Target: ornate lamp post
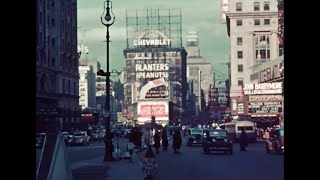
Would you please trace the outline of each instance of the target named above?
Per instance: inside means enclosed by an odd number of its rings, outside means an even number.
[[[104,70],[99,70],[97,73],[98,76],[106,76],[106,112],[105,127],[106,131],[105,142],[105,152],[104,161],[111,161],[113,160],[112,151],[112,137],[110,127],[110,81],[109,76],[110,78],[109,65],[109,37],[110,39],[109,32],[109,27],[114,23],[115,19],[115,17],[112,12],[112,1],[108,0],[104,2],[104,11],[101,17],[101,23],[105,26],[107,27],[106,42],[107,55],[106,56],[106,72],[102,71]]]

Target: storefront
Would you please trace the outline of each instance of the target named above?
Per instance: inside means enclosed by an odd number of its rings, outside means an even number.
[[[258,127],[269,127],[280,124],[279,120],[282,116],[283,110],[283,99],[282,92],[283,88],[282,86],[283,82],[275,82],[271,83],[267,83],[245,84],[243,87],[243,96],[237,99],[237,112],[240,120],[244,119],[254,121]]]

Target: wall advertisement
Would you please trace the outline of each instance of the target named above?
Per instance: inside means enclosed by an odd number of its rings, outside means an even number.
[[[154,115],[156,118],[156,122],[162,121],[166,123],[168,122],[169,118],[169,101],[167,100],[162,100],[160,101],[138,101],[137,109],[138,113],[138,122],[139,124],[151,121],[151,117]]]

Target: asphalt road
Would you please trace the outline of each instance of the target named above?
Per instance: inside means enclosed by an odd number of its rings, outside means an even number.
[[[90,145],[85,146],[81,145],[73,146],[67,146],[67,150],[68,154],[69,162],[71,166],[78,164],[80,164],[85,161],[97,158],[103,157],[104,155],[105,143],[101,140],[97,140],[99,141],[92,141],[91,140]],[[120,138],[119,144],[122,151],[125,150],[128,139],[126,138]],[[39,162],[41,153],[41,149],[37,149],[36,152],[36,167],[38,167]],[[117,141],[115,140],[114,139],[114,143],[115,147],[117,145]],[[103,161],[103,159],[100,160]]]
[[[233,155],[225,154],[222,152],[208,154],[204,154],[201,146],[195,147],[187,147],[185,141],[182,146],[181,153],[177,154],[174,154],[172,148],[172,141],[169,141],[169,151],[163,151],[161,150],[159,154],[156,154],[156,160],[159,166],[158,173],[155,178],[157,180],[175,180],[179,179],[188,180],[210,180],[214,179],[221,180],[272,180],[284,180],[284,155],[268,154],[265,151],[265,147],[263,142],[259,142],[249,145],[246,152],[239,152],[239,144],[234,144],[234,151]],[[91,142],[91,144],[87,146],[67,146],[68,156],[71,167],[81,166],[81,163],[87,160],[103,157],[104,151],[104,143],[100,141],[101,142]],[[125,150],[127,139],[123,137],[120,141],[121,149]],[[145,150],[136,155],[142,160],[145,153]],[[37,149],[37,160],[41,151]]]
[[[177,154],[173,153],[171,142],[170,140],[169,151],[162,151],[158,154],[156,154],[156,160],[158,163],[158,172],[155,178],[157,180],[174,180],[178,179],[189,180],[211,180],[215,179],[220,180],[275,180],[284,180],[284,155],[266,154],[265,147],[263,142],[259,142],[249,145],[246,152],[239,151],[239,144],[234,144],[234,151],[233,155],[225,154],[222,152],[211,152],[211,154],[204,154],[201,146],[195,147],[187,147],[185,143],[182,146],[181,153]],[[140,159],[142,159],[145,152],[139,154]]]

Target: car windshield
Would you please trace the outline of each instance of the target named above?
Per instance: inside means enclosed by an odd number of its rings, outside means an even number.
[[[218,131],[212,130],[210,131],[209,132],[210,137],[211,137],[226,136],[226,134],[227,136],[226,131]]]
[[[199,129],[193,129],[192,131],[191,129],[191,134],[202,134],[203,132],[203,130]]]

